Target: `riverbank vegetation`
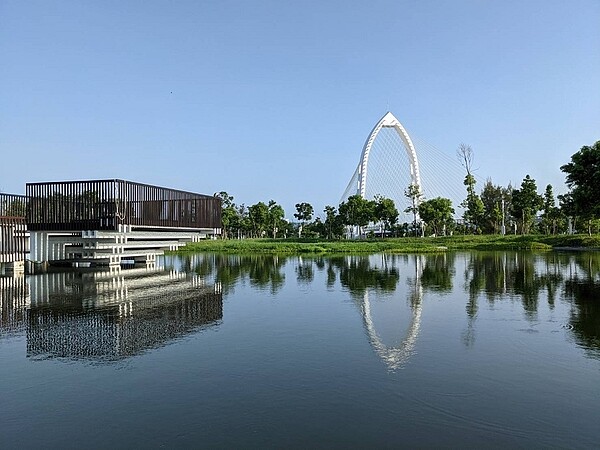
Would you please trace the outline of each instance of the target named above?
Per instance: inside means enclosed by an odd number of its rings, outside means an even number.
[[[179,251],[180,253],[191,252],[257,253],[270,254],[333,253],[367,253],[384,252],[407,253],[441,252],[463,250],[538,250],[543,251],[555,249],[600,249],[600,235],[511,235],[507,236],[493,235],[466,235],[417,238],[412,237],[400,238],[349,240],[301,239],[296,238],[284,239],[251,239],[209,240],[190,243]]]
[[[443,197],[425,198],[418,184],[409,184],[404,193],[406,208],[401,210],[408,215],[408,223],[399,221],[400,214],[393,200],[382,196],[367,199],[357,194],[348,197],[336,207],[329,205],[324,208],[322,217],[315,217],[313,206],[306,202],[296,204],[295,222],[285,219],[285,211],[276,201],[260,202],[250,206],[236,205],[232,196],[225,192],[214,194],[222,200],[222,239],[237,241],[229,243],[202,243],[197,245],[230,248],[278,249],[301,249],[305,251],[327,251],[331,248],[345,249],[352,248],[356,251],[375,251],[399,248],[406,250],[434,251],[439,247],[471,248],[476,247],[521,248],[535,247],[544,248],[580,246],[596,247],[593,235],[600,232],[600,140],[591,146],[585,146],[571,157],[571,162],[560,167],[566,175],[567,194],[555,196],[551,184],[540,195],[536,182],[530,175],[526,175],[518,188],[495,185],[488,179],[478,194],[476,187],[476,179],[473,173],[473,151],[468,145],[462,144],[456,154],[467,172],[463,182],[466,188],[466,199],[459,205],[452,205],[451,200]],[[589,240],[572,234],[587,232]],[[462,209],[460,216],[456,213],[455,206]],[[305,241],[289,240],[297,236]],[[478,240],[473,236],[486,236]],[[421,237],[413,241],[409,237]]]

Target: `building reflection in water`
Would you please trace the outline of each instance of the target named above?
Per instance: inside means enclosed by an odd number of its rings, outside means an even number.
[[[58,357],[62,358],[107,361],[130,357],[149,349],[160,347],[179,337],[216,324],[222,319],[223,306],[220,284],[209,284],[197,275],[154,266],[146,268],[114,269],[103,271],[72,271],[47,273],[28,277],[29,289],[23,288],[29,293],[25,301],[22,295],[13,297],[13,301],[25,306],[10,309],[11,326],[7,327],[5,323],[4,306],[2,328],[26,329],[27,356],[39,359]]]
[[[30,302],[29,286],[24,275],[17,275],[13,276],[0,276],[0,338],[7,337],[17,334],[26,328],[27,318],[27,312]]]

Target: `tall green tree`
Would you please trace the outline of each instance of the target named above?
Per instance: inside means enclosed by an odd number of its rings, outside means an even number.
[[[285,213],[283,208],[273,200],[270,200],[268,206],[268,223],[270,228],[272,232],[272,237],[276,239],[277,233],[284,223],[284,219]]]
[[[417,231],[417,225],[419,210],[419,205],[423,198],[423,195],[420,188],[417,184],[411,183],[407,188],[404,193],[405,197],[409,199],[411,203],[409,207],[404,210],[405,213],[413,213],[413,229],[416,235]]]
[[[353,195],[348,198],[347,201],[340,204],[338,209],[341,220],[344,225],[359,227],[360,232],[362,235],[362,228],[366,226],[370,222],[374,220],[374,202],[365,199],[359,195]]]
[[[480,195],[484,208],[483,221],[482,225],[484,233],[500,233],[502,222],[503,188],[500,186],[495,186],[489,178],[484,185]]]
[[[259,202],[255,204],[248,207],[248,217],[250,226],[254,237],[261,237],[265,231],[268,225],[269,213],[269,207],[263,202]]]
[[[466,171],[466,175],[463,183],[466,187],[467,191],[467,197],[460,205],[465,209],[463,216],[466,224],[470,225],[475,230],[479,230],[483,225],[485,209],[482,201],[475,189],[476,181],[473,171],[474,153],[471,147],[467,144],[461,143],[457,151],[457,155],[461,164]]]
[[[295,206],[297,212],[294,213],[294,217],[301,222],[298,232],[298,237],[301,237],[302,230],[306,222],[311,221],[314,211],[313,206],[309,203],[303,202],[301,203],[297,203]]]
[[[567,192],[569,193],[557,195],[559,202],[559,206],[562,216],[566,217],[568,222],[568,228],[567,232],[572,233],[577,225],[577,221],[579,214],[579,212],[573,198],[572,192]]]
[[[325,216],[325,221],[324,223],[327,236],[328,239],[332,239],[334,237],[341,236],[343,233],[343,225],[340,216],[338,215],[335,207],[328,205],[324,208]]]
[[[566,173],[566,184],[570,189],[574,208],[579,212],[581,217],[588,220],[595,218],[600,217],[600,141],[597,142],[591,146],[584,146],[576,153],[571,156],[571,162],[560,167],[560,170]]]
[[[446,198],[437,197],[432,199],[421,202],[418,208],[418,211],[421,218],[432,231],[436,235],[440,235],[446,228],[451,227],[454,223],[453,217],[454,213],[451,200]]]
[[[558,207],[557,209],[552,187],[549,183],[546,187],[543,198],[542,228],[545,234],[556,234],[561,216],[561,212]]]
[[[515,189],[512,194],[512,213],[520,228],[521,234],[525,234],[529,233],[533,224],[537,213],[543,207],[543,198],[537,192],[537,186],[535,180],[528,175],[522,180],[521,189]]]
[[[222,239],[227,239],[231,226],[235,224],[238,215],[236,207],[233,201],[234,197],[230,195],[225,191],[218,192],[213,195],[221,199],[221,205],[222,211],[221,215],[222,227]]]
[[[396,223],[399,215],[398,211],[393,200],[391,199],[380,196],[376,196],[375,199],[374,215],[375,219],[382,224],[382,238],[384,237],[387,229],[388,229]]]

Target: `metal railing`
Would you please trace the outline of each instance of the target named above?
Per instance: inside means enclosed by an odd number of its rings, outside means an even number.
[[[221,228],[221,199],[210,196],[122,180],[104,180],[26,183],[26,195],[28,199],[27,220],[29,230],[38,231],[118,230],[119,225],[132,225],[140,227],[187,228]]]

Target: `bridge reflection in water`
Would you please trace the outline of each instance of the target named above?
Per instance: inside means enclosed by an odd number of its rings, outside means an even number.
[[[340,274],[340,281],[349,289],[361,315],[362,322],[371,347],[391,372],[403,367],[415,352],[415,347],[420,330],[421,324],[423,289],[421,280],[423,265],[423,255],[377,255],[371,256],[347,257]],[[405,283],[400,283],[403,275]]]
[[[360,307],[364,326],[368,336],[370,344],[376,353],[387,366],[390,371],[394,371],[403,367],[414,353],[415,346],[420,330],[421,322],[423,289],[420,280],[423,265],[421,260],[423,256],[414,255],[414,279],[407,279],[410,310],[411,310],[410,321],[404,337],[390,345],[386,344],[382,332],[378,331],[374,318],[373,307],[369,294],[369,289],[365,290]],[[390,319],[395,321],[404,314],[396,312]]]
[[[59,272],[36,275],[28,278],[29,294],[27,302],[12,301],[25,306],[13,309],[11,328],[26,329],[27,355],[36,359],[59,358],[105,361],[117,360],[136,355],[146,350],[160,347],[187,334],[220,323],[223,313],[221,288],[219,284],[207,284],[201,276],[155,267],[138,269],[113,269],[105,271],[79,271]]]

